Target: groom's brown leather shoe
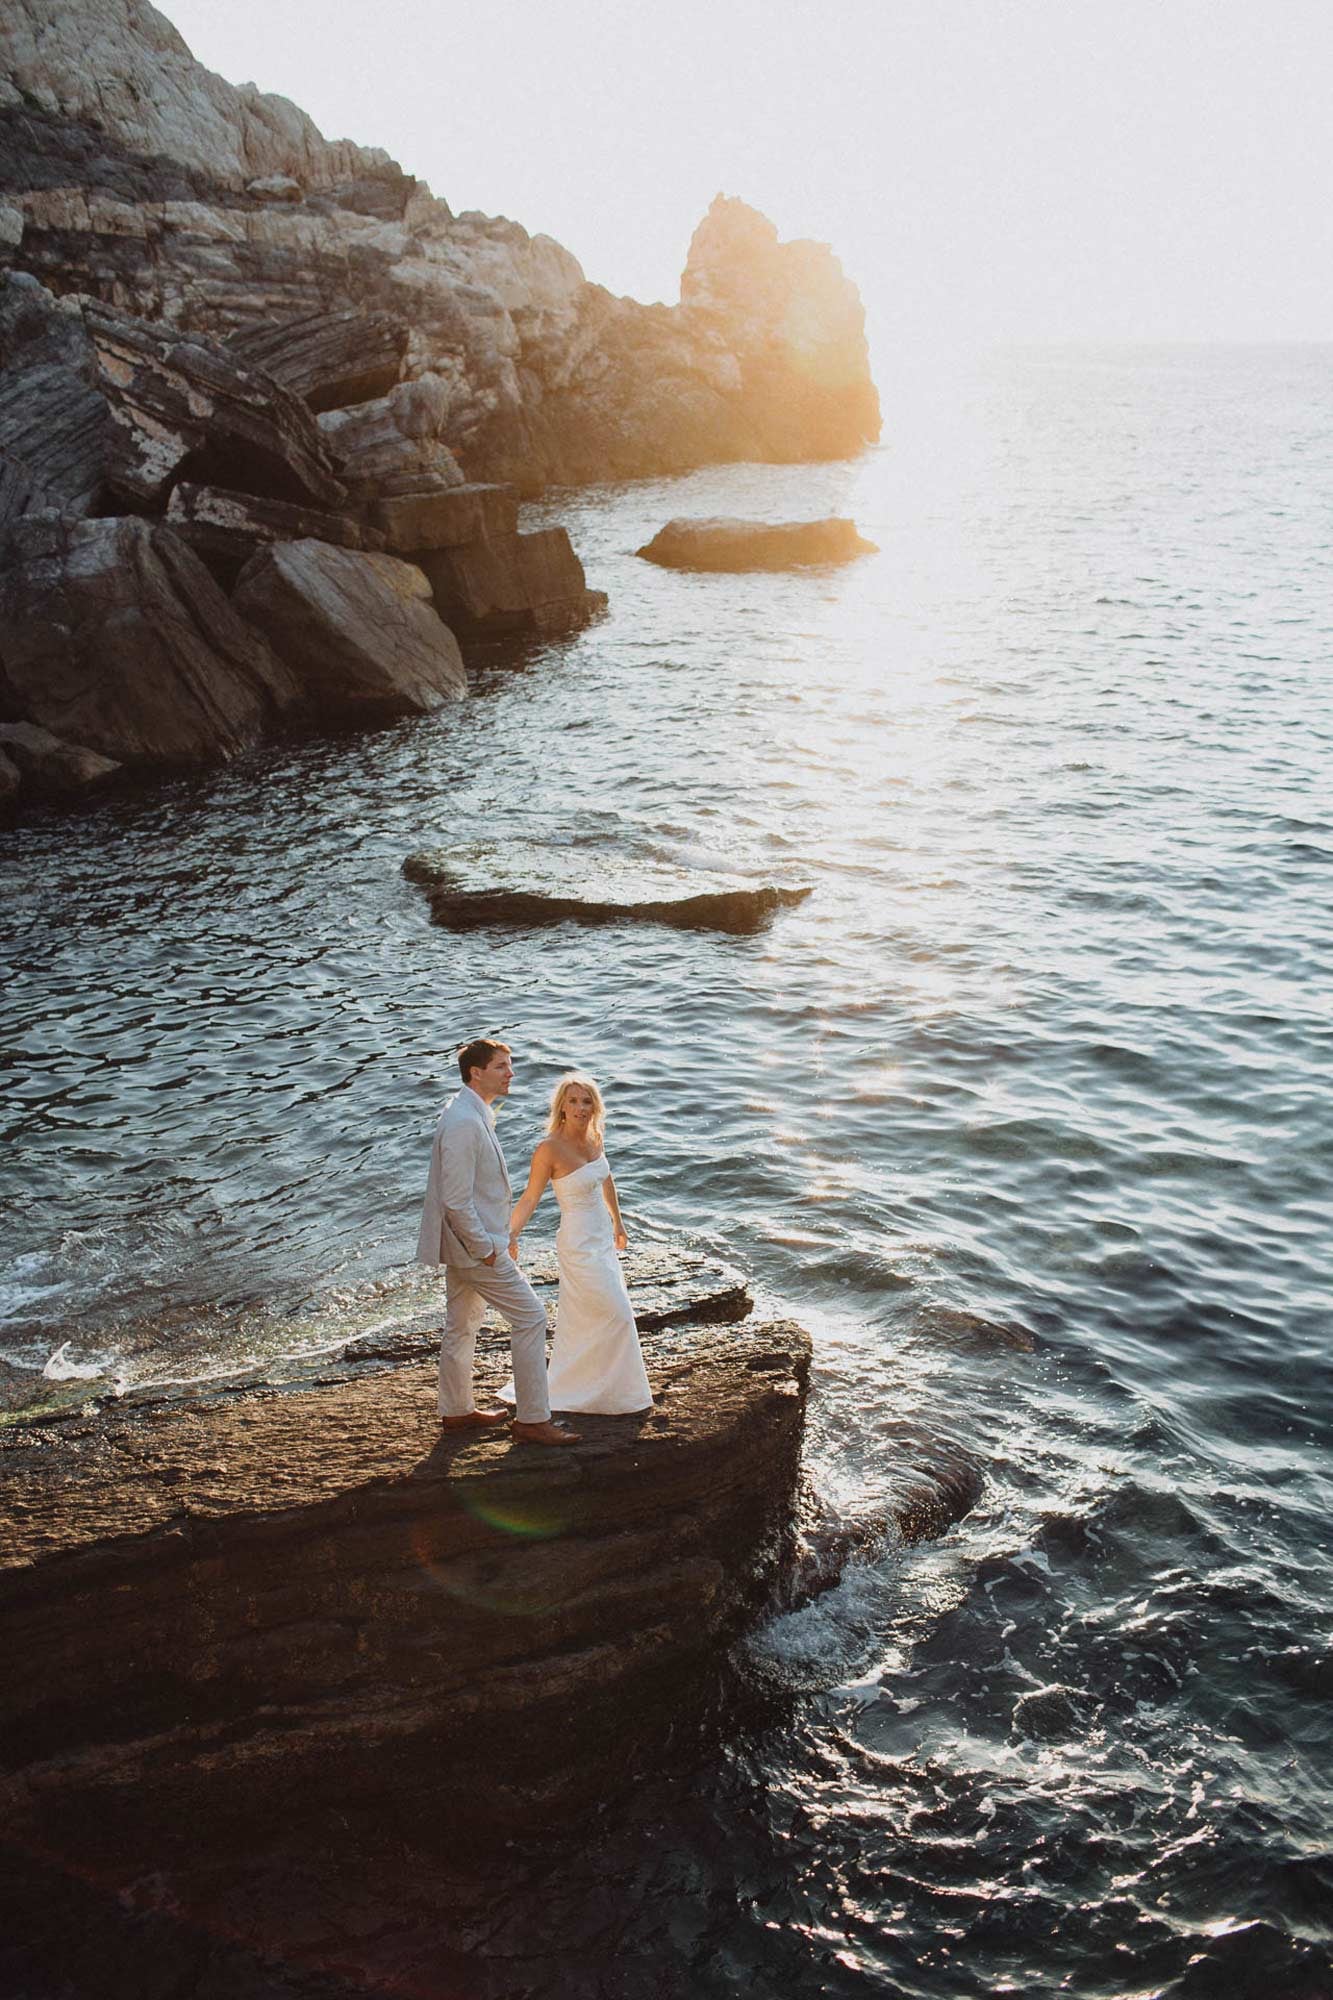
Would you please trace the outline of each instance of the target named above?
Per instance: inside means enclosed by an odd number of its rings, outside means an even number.
[[[547,1446],[561,1446],[575,1444],[580,1441],[580,1434],[548,1421],[540,1424],[522,1423],[515,1421],[509,1426],[515,1441]]]
[[[459,1416],[442,1416],[440,1420],[442,1430],[455,1431],[496,1426],[509,1421],[509,1411],[504,1408],[492,1410],[475,1410]]]

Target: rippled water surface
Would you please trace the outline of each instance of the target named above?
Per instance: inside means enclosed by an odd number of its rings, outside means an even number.
[[[638,1237],[687,1236],[748,1266],[765,1298],[816,1333],[810,1467],[822,1501],[865,1545],[834,1591],[760,1629],[737,1664],[754,1711],[686,1774],[659,1778],[577,1841],[520,1853],[473,1966],[477,1992],[1170,1996],[1322,2000],[1332,1993],[1329,1295],[1333,911],[1333,350],[1287,348],[1015,354],[899,398],[892,443],[850,467],[737,468],[564,496],[532,515],[566,522],[611,615],[577,639],[481,667],[470,707],[361,739],[279,748],[212,779],[4,830],[2,1390],[15,1410],[327,1345],[394,1314],[452,1044],[477,1029],[503,1032],[520,1064],[502,1132],[521,1160],[560,1067],[590,1066],[611,1101],[609,1151]],[[741,879],[814,888],[753,940],[645,928],[454,936],[433,927],[400,862],[423,845],[448,849],[469,882],[679,895]],[[852,514],[881,552],[841,571],[744,578],[670,575],[631,554],[672,513]],[[944,1541],[909,1552],[879,1532],[893,1425],[908,1416],[972,1447],[989,1471],[982,1506]],[[992,1331],[1016,1321],[1039,1337],[1025,1354]]]

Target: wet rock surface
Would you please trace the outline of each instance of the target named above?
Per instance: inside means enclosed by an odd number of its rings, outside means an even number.
[[[876,545],[861,537],[851,519],[831,517],[813,521],[770,524],[729,518],[681,518],[669,522],[636,554],[649,561],[668,568],[724,572],[784,569],[850,561],[862,554],[875,552]]]
[[[539,928],[569,923],[591,926],[643,923],[694,931],[715,931],[730,935],[751,935],[767,928],[780,910],[798,905],[812,893],[811,888],[768,885],[712,891],[680,898],[620,902],[513,888],[473,889],[461,885],[447,858],[428,851],[406,857],[402,874],[426,893],[433,922],[452,930]]]

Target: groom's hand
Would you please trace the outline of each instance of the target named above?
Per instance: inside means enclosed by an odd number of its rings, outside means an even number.
[[[481,1260],[486,1266],[494,1266],[496,1262],[498,1253],[493,1249],[490,1255]]]

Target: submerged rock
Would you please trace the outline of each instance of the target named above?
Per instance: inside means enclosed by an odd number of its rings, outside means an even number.
[[[862,538],[850,518],[830,517],[809,521],[772,524],[729,518],[679,518],[672,520],[635,554],[661,566],[682,569],[730,572],[777,570],[850,561],[863,554],[876,552],[876,545]]]
[[[237,610],[264,633],[297,678],[308,700],[321,715],[355,714],[367,717],[426,712],[467,695],[466,673],[456,640],[431,607],[429,587],[419,569],[394,557],[335,548],[323,542],[306,540],[274,546],[255,555],[240,574],[234,599]]]
[[[555,527],[530,533],[486,533],[459,546],[423,547],[412,555],[428,578],[438,612],[458,633],[476,639],[524,633],[555,634],[579,629],[607,606],[606,593],[587,588],[584,569],[563,528]]]
[[[836,1587],[849,1563],[874,1561],[895,1543],[911,1544],[940,1536],[974,1509],[984,1489],[984,1467],[964,1445],[919,1425],[889,1419],[880,1426],[880,1436],[888,1446],[886,1490],[876,1504],[849,1517],[824,1505],[813,1495],[807,1495],[791,1564],[783,1583],[783,1604],[793,1608]]]
[[[433,922],[449,930],[466,931],[486,928],[523,929],[549,927],[569,922],[589,926],[635,923],[658,924],[691,931],[716,931],[733,935],[749,935],[766,928],[780,909],[797,906],[812,893],[810,887],[789,888],[773,885],[706,892],[678,899],[619,902],[517,889],[468,889],[460,887],[446,860],[433,852],[410,855],[402,864],[405,877],[426,892]]]

